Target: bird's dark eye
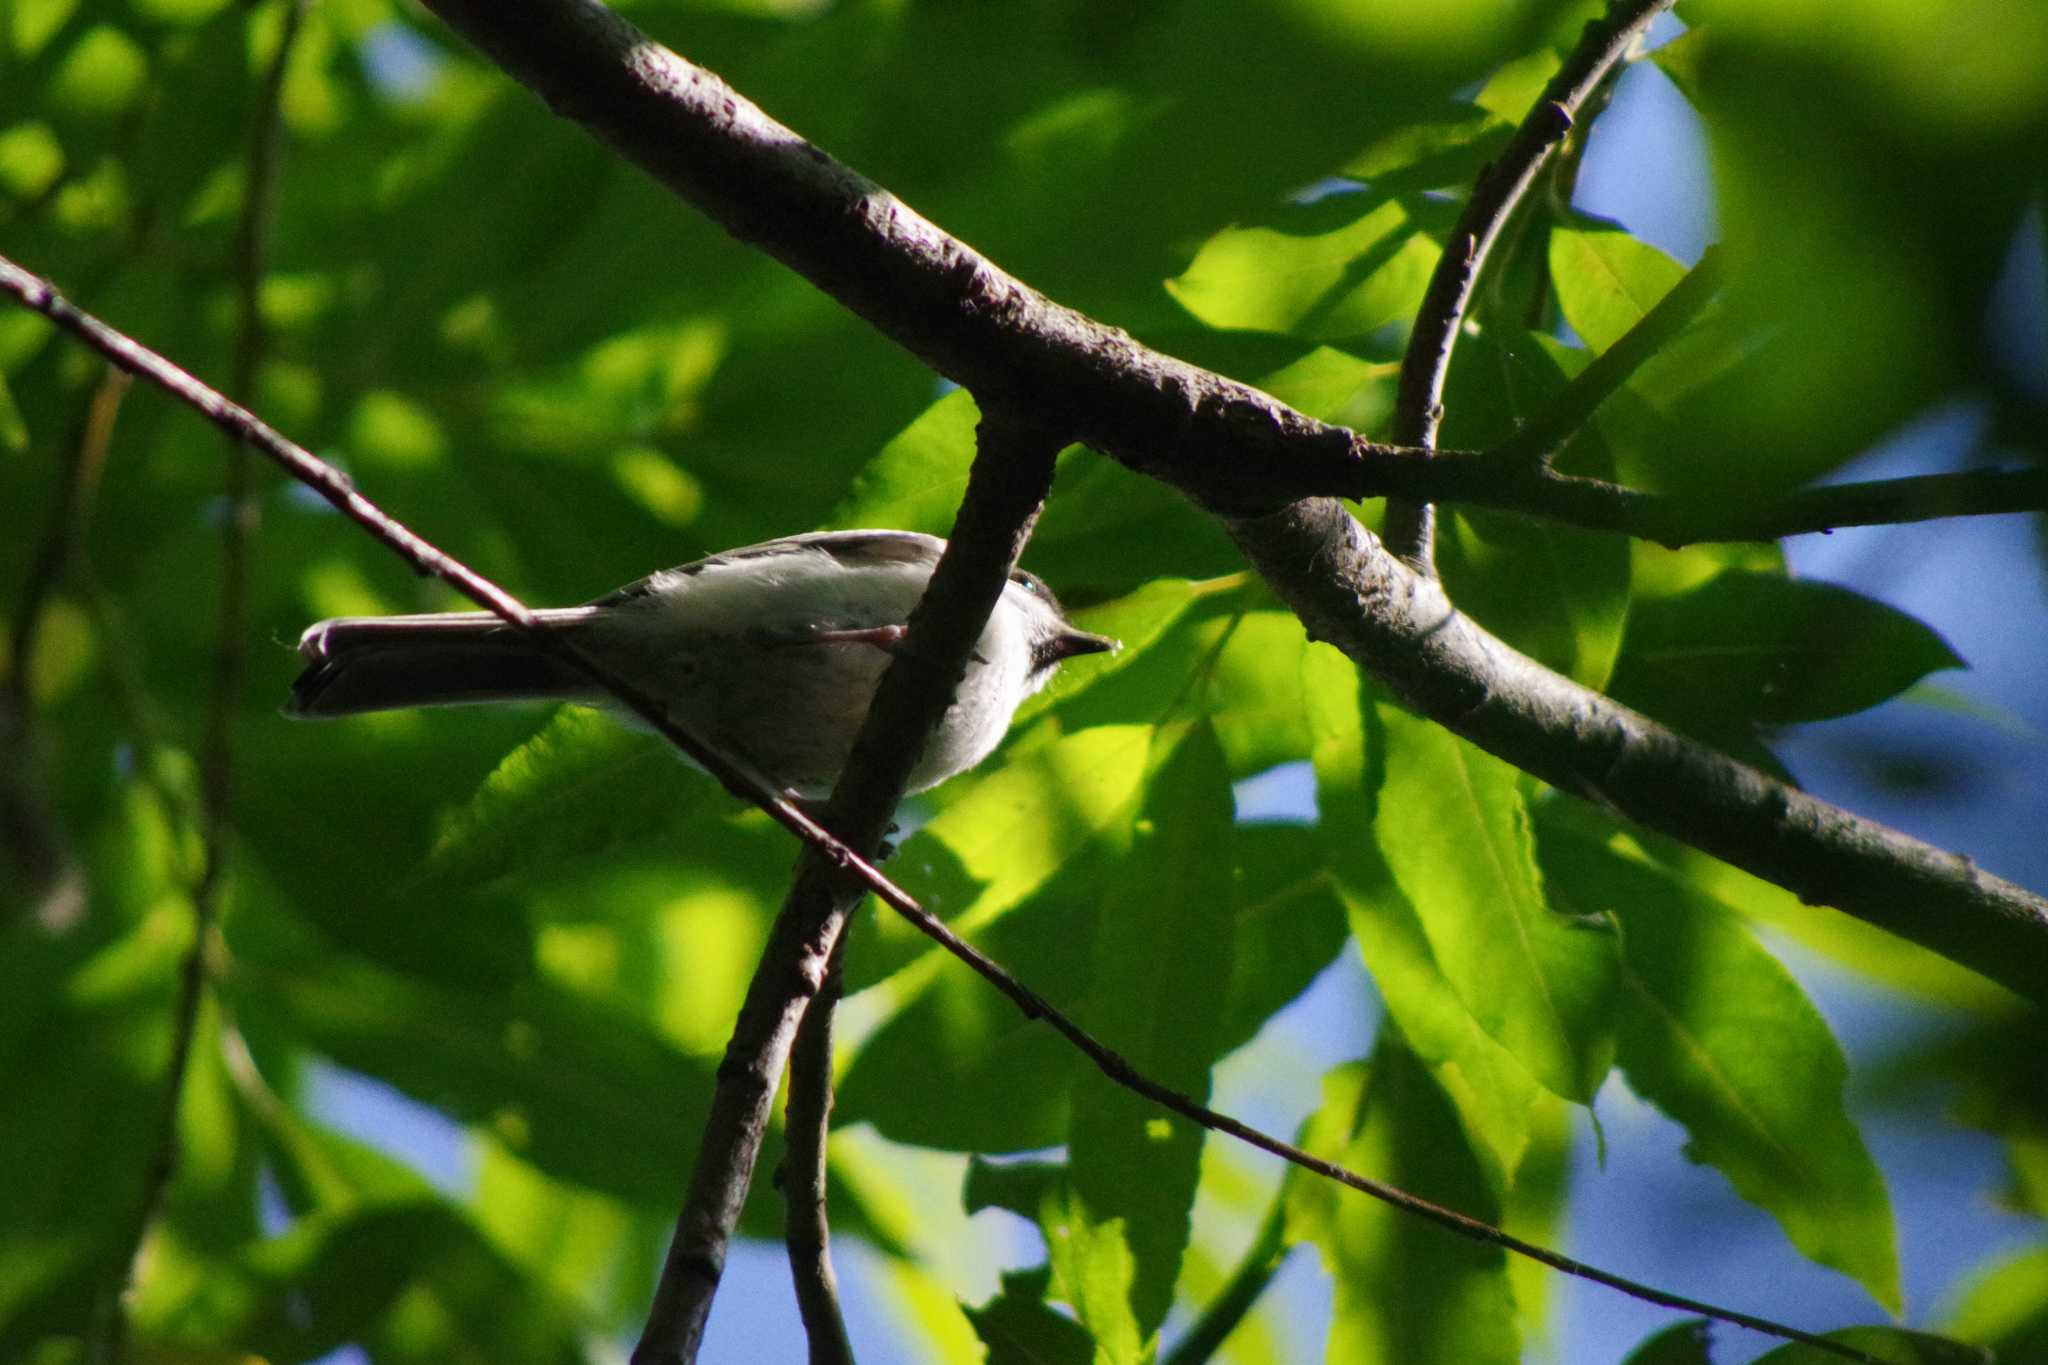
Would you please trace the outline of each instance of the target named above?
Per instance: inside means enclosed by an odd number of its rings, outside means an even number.
[[[1023,571],[1018,571],[1013,574],[1012,581],[1034,595],[1043,598],[1047,596],[1045,584],[1034,575]]]

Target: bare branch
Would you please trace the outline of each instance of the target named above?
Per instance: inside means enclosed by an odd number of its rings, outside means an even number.
[[[838,1286],[830,1255],[827,1146],[832,1104],[834,1023],[842,988],[846,936],[842,933],[830,958],[821,988],[804,1013],[791,1054],[785,1114],[786,1147],[778,1180],[785,1202],[785,1243],[800,1312],[809,1345],[810,1365],[851,1365],[854,1358],[839,1305]]]
[[[1613,532],[1675,548],[1704,542],[1763,541],[1860,525],[1887,525],[1968,516],[2048,511],[2048,469],[1990,469],[1811,487],[1774,500],[1719,501],[1639,490],[1600,479],[1559,472],[1518,443],[1497,452],[1438,452],[1433,456],[1402,448],[1374,448],[1361,460],[1356,477],[1332,493],[1344,497],[1411,496],[1523,514],[1582,529]]]
[[[1046,494],[1060,443],[1027,419],[986,405],[966,493],[947,545],[878,690],[824,819],[848,846],[872,857],[928,738],[952,702],[974,646],[1007,583]],[[734,1229],[743,1209],[774,1093],[798,1026],[823,983],[847,916],[865,891],[824,858],[805,858],[755,973],[719,1072],[700,1150],[644,1333],[633,1355],[634,1365],[681,1365],[695,1359]],[[909,896],[885,882],[884,899],[899,911],[918,909]]]
[[[1404,356],[1393,422],[1395,443],[1433,450],[1442,416],[1442,397],[1456,338],[1467,314],[1475,283],[1500,233],[1551,154],[1573,128],[1581,106],[1659,12],[1669,7],[1671,0],[1610,0],[1606,15],[1587,24],[1577,45],[1545,88],[1503,152],[1482,172],[1449,236],[1420,305]],[[1433,515],[1427,504],[1401,499],[1389,503],[1385,525],[1388,549],[1421,572],[1433,573]]]

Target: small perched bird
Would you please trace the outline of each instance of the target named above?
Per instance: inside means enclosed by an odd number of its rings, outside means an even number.
[[[830,795],[879,681],[946,543],[929,535],[893,530],[852,530],[791,536],[725,552],[644,578],[583,606],[537,611],[538,618],[662,703],[682,728],[789,793],[809,800]],[[287,715],[319,718],[424,706],[535,700],[603,702],[602,690],[488,612],[327,619],[306,629],[298,646],[308,666],[293,684]],[[1075,628],[1037,576],[1015,570],[976,645],[957,695],[913,771],[909,790],[924,790],[977,764],[998,745],[1020,703],[1043,687],[1065,658],[1116,649],[1116,641]]]

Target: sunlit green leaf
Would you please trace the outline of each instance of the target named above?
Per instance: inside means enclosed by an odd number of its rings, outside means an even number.
[[[1360,336],[1408,314],[1421,298],[1439,249],[1400,201],[1339,193],[1310,206],[1294,209],[1272,226],[1233,227],[1207,241],[1184,274],[1167,282],[1168,291],[1195,316],[1214,327],[1270,331],[1315,340]]]
[[[1605,351],[1648,313],[1684,274],[1683,267],[1656,248],[1619,230],[1558,227],[1550,233],[1550,267],[1560,306],[1568,323],[1594,352]]]
[[[978,1336],[987,1349],[989,1365],[1091,1365],[1096,1359],[1096,1344],[1084,1327],[1045,1303],[1048,1275],[1044,1268],[1034,1271],[1017,1271],[1004,1274],[1001,1292],[984,1305],[965,1309]]]
[[[1319,812],[1318,845],[1345,904],[1360,950],[1393,1019],[1454,1106],[1470,1143],[1497,1189],[1511,1184],[1530,1141],[1531,1113],[1541,1090],[1525,1063],[1487,1033],[1445,974],[1413,906],[1399,890],[1376,844],[1357,832],[1371,827],[1377,807],[1382,758],[1367,753],[1366,711],[1355,668],[1332,650],[1312,653],[1306,673],[1316,736],[1314,758]]]
[[[2048,1247],[2038,1247],[2005,1260],[1979,1276],[1948,1326],[1962,1340],[1985,1343],[2007,1360],[2023,1360],[2048,1353]]]
[[[1613,937],[1602,924],[1563,913],[1547,901],[1535,860],[1525,799],[1514,770],[1436,727],[1387,705],[1376,708],[1386,745],[1385,780],[1373,828],[1382,854],[1447,980],[1476,1021],[1549,1089],[1569,1099],[1590,1100],[1611,1061],[1616,958]]]
[[[1207,1098],[1210,1063],[1218,1051],[1223,1014],[1216,1003],[1229,994],[1234,920],[1230,793],[1220,751],[1206,725],[1158,731],[1148,763],[1148,791],[1130,843],[1105,890],[1084,1024],[1146,1077],[1199,1102]],[[1076,1058],[1069,1146],[1069,1182],[1061,1226],[1077,1246],[1099,1240],[1125,1246],[1123,1258],[1102,1249],[1086,1273],[1108,1277],[1083,1289],[1062,1273],[1082,1320],[1112,1356],[1153,1339],[1170,1306],[1188,1231],[1204,1130],[1101,1076],[1093,1066]]]

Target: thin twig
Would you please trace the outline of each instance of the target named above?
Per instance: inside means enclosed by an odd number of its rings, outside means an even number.
[[[1861,525],[1893,525],[1956,517],[2048,511],[2048,469],[1987,469],[1810,487],[1773,499],[1720,500],[1641,490],[1594,477],[1562,473],[1517,445],[1512,453],[1438,451],[1432,456],[1407,448],[1365,447],[1355,474],[1330,494],[1353,498],[1425,496],[1431,501],[1497,509],[1587,530],[1614,532],[1673,548],[1708,542],[1767,541]]]
[[[1048,490],[1060,441],[1027,417],[985,402],[976,455],[951,536],[886,672],[827,809],[826,822],[850,847],[869,857],[878,846],[927,740],[952,702],[973,649],[1006,585]],[[828,960],[862,891],[813,849],[804,859],[755,972],[717,1077],[699,1153],[643,1334],[632,1356],[634,1365],[683,1365],[694,1362],[766,1128],[776,1080],[782,1073],[796,1028],[822,985]],[[899,910],[917,903],[876,873],[878,895]]]
[[[1525,423],[1510,440],[1489,454],[1497,458],[1547,461],[1553,458],[1631,376],[1689,326],[1719,290],[1723,272],[1719,246],[1709,246],[1698,261],[1636,324],[1591,362],[1555,397],[1546,410]]]
[[[1659,12],[1669,7],[1673,0],[1611,0],[1606,15],[1588,23],[1578,43],[1546,87],[1499,157],[1481,174],[1449,236],[1419,308],[1404,356],[1393,421],[1395,443],[1433,450],[1441,421],[1444,387],[1457,335],[1465,320],[1476,281],[1499,234],[1557,145],[1571,132],[1583,103]],[[1421,573],[1433,574],[1434,519],[1429,504],[1400,499],[1388,503],[1384,536],[1388,549]]]
[[[40,633],[59,583],[78,567],[92,506],[120,405],[133,380],[120,370],[108,365],[88,396],[74,438],[67,442],[49,528],[30,565],[11,625],[6,682],[0,690],[0,847],[6,848],[8,865],[0,870],[9,903],[25,908],[44,905],[46,895],[64,879],[69,857],[38,777],[48,761],[43,735],[36,722],[33,690],[34,664]]]
[[[199,827],[203,865],[192,895],[193,935],[180,966],[171,1017],[171,1048],[162,1083],[157,1136],[118,1289],[97,1359],[116,1362],[124,1357],[127,1332],[126,1298],[141,1276],[149,1235],[161,1217],[180,1160],[178,1117],[207,982],[209,959],[225,893],[232,832],[233,732],[244,689],[248,639],[249,553],[259,514],[248,447],[229,434],[224,465],[225,514],[221,526],[221,585],[212,675],[200,761]],[[247,159],[247,183],[230,260],[238,313],[229,392],[244,399],[252,394],[265,343],[258,296],[267,265],[283,146],[281,94],[285,75],[304,17],[307,0],[291,0],[256,96]]]
[[[785,1202],[785,1243],[800,1312],[809,1345],[810,1365],[852,1365],[854,1357],[840,1308],[838,1285],[830,1254],[827,1146],[833,1095],[833,1038],[837,1007],[842,994],[846,934],[843,930],[832,951],[820,989],[804,1013],[790,1057],[785,1119],[786,1142],[779,1183]]]

